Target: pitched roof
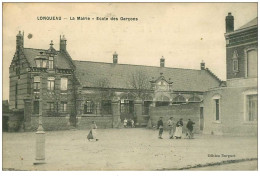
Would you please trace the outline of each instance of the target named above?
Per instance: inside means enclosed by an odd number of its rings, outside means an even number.
[[[237,30],[248,28],[253,26],[258,25],[258,17],[255,18],[249,22],[242,26],[238,29]]]
[[[36,67],[35,58],[41,52],[43,52],[45,55],[48,50],[38,49],[28,48],[24,48],[24,54],[29,63],[31,67]],[[59,51],[55,51],[57,52],[57,54],[54,58],[54,66],[58,68],[65,69],[71,69],[69,60],[68,60],[64,54]]]
[[[213,76],[206,70],[183,69],[179,68],[158,67],[150,66],[122,64],[104,63],[100,62],[82,61],[73,61],[76,67],[76,76],[83,87],[97,87],[98,79],[108,79],[110,88],[114,88],[131,89],[131,85],[129,84],[131,77],[134,72],[141,71],[148,76],[151,81],[152,77],[156,78],[160,76],[160,73],[164,73],[163,74],[166,79],[170,78],[173,83],[173,87],[175,91],[199,91],[203,92],[208,90],[209,88],[218,87],[220,82],[217,78]]]

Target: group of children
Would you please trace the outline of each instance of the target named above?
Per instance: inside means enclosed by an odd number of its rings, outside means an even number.
[[[173,117],[169,117],[171,118],[167,121],[167,124],[169,128],[169,138],[172,139],[175,137],[177,139],[181,139],[182,137],[183,119],[181,118],[176,124],[176,128],[174,133],[174,130],[175,126],[173,121]],[[189,139],[193,138],[193,124],[196,124],[190,119],[189,118],[186,126],[188,131],[187,131],[186,135]],[[164,131],[163,121],[163,117],[160,117],[159,121],[157,123],[157,129],[159,129],[159,134],[158,138],[161,139],[162,139],[163,129]]]
[[[135,123],[134,120],[130,119],[128,120],[125,118],[123,122],[123,124],[125,128],[130,127],[134,128],[135,127]]]

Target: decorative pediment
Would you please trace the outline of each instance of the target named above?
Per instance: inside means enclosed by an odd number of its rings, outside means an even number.
[[[173,83],[169,77],[169,81],[168,79],[167,81],[163,75],[163,73],[160,73],[160,76],[156,79],[154,79],[154,78],[150,81],[154,90],[159,91],[170,91],[171,89],[172,83]]]

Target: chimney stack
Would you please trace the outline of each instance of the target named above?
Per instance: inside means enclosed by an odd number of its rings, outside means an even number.
[[[160,67],[165,67],[165,59],[162,55],[162,58],[160,60]]]
[[[19,31],[19,32],[16,36],[16,50],[19,50],[24,48],[24,31],[22,35],[21,31]]]
[[[113,64],[117,64],[118,62],[118,54],[115,52],[113,55]]]
[[[205,63],[202,59],[202,61],[200,65],[201,65],[200,68],[201,66],[201,70],[205,70]]]
[[[226,22],[226,33],[229,33],[234,31],[234,18],[231,13],[230,11],[228,14],[228,17],[227,15],[225,20]]]
[[[66,51],[66,41],[67,41],[64,35],[62,37],[60,34],[60,51]]]

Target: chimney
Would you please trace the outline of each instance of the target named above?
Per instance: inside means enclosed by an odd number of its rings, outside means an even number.
[[[115,52],[113,55],[113,64],[117,64],[118,62],[118,54]]]
[[[205,63],[202,59],[201,65],[200,63],[201,70],[205,70]]]
[[[60,34],[60,51],[66,51],[66,41],[67,41],[64,35],[62,37]]]
[[[231,13],[230,11],[228,14],[228,17],[227,15],[225,20],[226,22],[226,33],[229,33],[234,31],[234,18]]]
[[[24,45],[24,31],[22,35],[20,30],[19,32],[16,36],[16,50],[18,50],[23,49]]]
[[[160,67],[165,67],[165,59],[162,55],[162,58],[160,60]]]

